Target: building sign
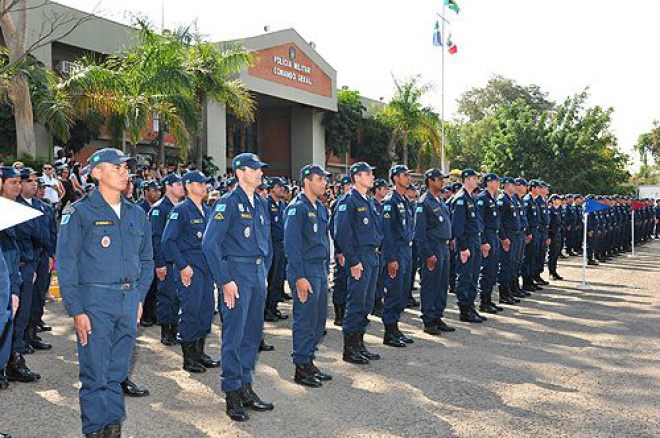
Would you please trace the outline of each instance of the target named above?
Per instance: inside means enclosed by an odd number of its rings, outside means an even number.
[[[288,44],[256,51],[256,64],[248,68],[248,74],[254,77],[289,86],[327,97],[332,97],[332,86],[330,77],[324,72],[303,52],[294,44]]]

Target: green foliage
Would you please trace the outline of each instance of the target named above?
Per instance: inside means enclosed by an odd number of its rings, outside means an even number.
[[[0,103],[0,157],[14,155],[16,151],[16,128],[12,108],[9,104]]]
[[[371,165],[377,168],[373,171],[377,177],[388,179],[388,173],[391,163],[388,154],[387,146],[392,135],[392,128],[386,121],[379,117],[364,119],[363,123],[364,133],[363,142],[360,147],[358,158],[359,160],[366,161]]]
[[[204,155],[202,163],[203,164],[202,171],[205,175],[210,176],[215,176],[218,174],[219,168],[214,162],[214,161],[213,157],[206,155]]]
[[[649,154],[655,162],[660,162],[660,122],[655,119],[651,131],[641,134],[638,139],[635,149],[639,154],[643,165],[647,167],[648,163]]]
[[[101,112],[92,110],[81,118],[76,118],[69,132],[70,132],[69,139],[65,141],[56,137],[55,138],[56,142],[57,142],[68,150],[77,153],[93,140],[98,138],[102,128],[106,123],[106,119]]]
[[[338,93],[338,112],[326,112],[323,121],[326,133],[326,155],[330,152],[342,160],[357,135],[358,128],[363,122],[366,109],[361,102],[360,96],[358,91],[348,90],[340,90]]]

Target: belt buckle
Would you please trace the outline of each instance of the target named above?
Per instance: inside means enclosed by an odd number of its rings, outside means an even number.
[[[121,284],[121,290],[123,291],[127,291],[129,290],[131,286],[129,282],[125,282]]]

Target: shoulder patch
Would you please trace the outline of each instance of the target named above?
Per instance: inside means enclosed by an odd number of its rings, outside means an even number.
[[[422,206],[418,206],[416,209],[417,214],[418,213],[421,213],[423,211],[423,207]]]
[[[156,209],[154,209],[151,211],[151,215],[154,216],[159,216],[160,214],[160,210]]]
[[[346,211],[346,206],[347,205],[343,204],[339,206],[338,211]]]
[[[463,199],[459,199],[456,201],[456,205],[464,205],[464,201]]]
[[[217,213],[216,215],[215,213],[214,220],[220,221],[225,219],[224,218],[224,217],[222,213]]]
[[[484,203],[483,200],[480,200],[476,203],[480,206],[483,206]]]
[[[216,212],[224,212],[226,209],[226,204],[218,204],[215,209]]]
[[[295,208],[290,208],[288,211],[287,215],[290,216],[295,216],[296,214],[296,208],[294,207]]]
[[[64,214],[61,219],[61,225],[65,225],[69,222],[70,218],[70,214]]]
[[[169,217],[169,219],[174,220],[176,220],[178,217],[178,212],[172,212]]]
[[[391,204],[385,204],[384,207],[384,211],[391,211]]]

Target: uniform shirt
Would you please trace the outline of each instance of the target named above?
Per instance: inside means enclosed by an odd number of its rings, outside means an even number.
[[[523,229],[520,216],[519,207],[514,198],[506,193],[503,193],[498,200],[498,205],[500,221],[500,226],[499,230],[500,238],[504,239],[508,237],[508,233],[518,232]]]
[[[499,234],[500,224],[499,208],[497,202],[488,190],[484,190],[477,198],[477,211],[483,221],[484,227],[484,232],[482,235],[482,243],[488,243],[486,234]]]
[[[441,198],[435,198],[429,191],[421,197],[416,209],[415,224],[415,241],[419,249],[420,255],[423,261],[437,253],[437,248],[444,244],[451,239],[452,228],[451,223],[451,214],[448,207]]]
[[[339,246],[336,235],[336,231],[337,217],[340,213],[340,206],[344,204],[347,196],[349,192],[340,195],[334,202],[331,206],[331,215],[329,225],[330,235],[333,240],[335,248],[335,251],[338,255],[342,252]]]
[[[379,217],[373,201],[360,194],[356,189],[352,189],[346,196],[343,201],[337,208],[337,214],[335,226],[336,239],[347,262],[349,268],[357,265],[360,261],[357,251],[369,248],[377,248],[382,244],[383,236],[379,222]]]
[[[527,220],[530,231],[538,230],[541,226],[540,219],[540,213],[539,206],[532,197],[532,194],[527,194],[523,199],[523,204],[525,209],[526,215]]]
[[[136,202],[136,206],[137,205],[144,210],[145,213],[149,213],[151,207],[148,202],[146,198],[141,198],[140,200]]]
[[[189,266],[199,269],[205,273],[209,273],[210,269],[202,251],[202,238],[207,225],[208,219],[211,214],[211,208],[202,203],[203,213],[198,208],[192,200],[189,198],[174,207],[170,213],[162,237],[162,245],[165,256],[173,261],[176,268],[180,271]]]
[[[284,248],[287,261],[287,272],[294,288],[297,279],[315,277],[326,275],[330,256],[329,233],[329,219],[327,210],[318,199],[314,205],[305,194],[301,193],[286,207],[284,219]]]
[[[549,237],[554,240],[556,236],[558,236],[562,228],[561,213],[561,209],[556,207],[552,206],[548,208],[549,214]]]
[[[171,263],[173,259],[166,259],[162,246],[162,235],[169,215],[174,206],[174,205],[166,195],[152,206],[149,215],[152,231],[152,243],[154,255],[154,260],[156,268],[161,268],[165,266],[167,262]]]
[[[548,232],[549,222],[549,213],[547,203],[543,197],[539,195],[536,197],[535,201],[538,206],[539,216],[539,228],[544,232]]]
[[[47,246],[48,232],[42,217],[38,217],[22,223],[15,226],[16,234],[16,239],[20,252],[20,256],[21,262],[30,263],[35,263],[39,258],[43,249]],[[21,204],[39,210],[31,203],[19,196],[15,201]]]
[[[286,206],[283,201],[276,201],[270,196],[268,196],[267,201],[269,215],[271,227],[271,237],[273,242],[273,246],[280,248],[283,246],[284,232],[284,211]]]
[[[153,279],[154,267],[150,224],[146,215],[138,206],[121,196],[120,203],[121,219],[119,219],[112,208],[105,200],[99,191],[95,190],[86,197],[66,208],[63,213],[57,245],[58,277],[63,302],[70,317],[83,313],[84,293],[89,286],[99,285],[115,287],[125,283],[135,284],[142,302],[145,297]]]
[[[410,247],[414,238],[415,226],[413,213],[409,207],[409,202],[404,197],[394,190],[384,198],[383,205],[383,213],[380,219],[380,223],[383,236],[382,245],[382,252],[385,263],[396,261],[402,247]]]
[[[232,275],[227,266],[227,258],[232,257],[261,258],[268,268],[272,259],[271,239],[267,218],[268,214],[266,202],[257,195],[253,194],[254,207],[242,187],[237,186],[235,190],[227,193],[216,202],[203,237],[202,248],[210,267],[215,281],[221,286],[232,281]]]
[[[45,232],[46,232],[46,238],[45,245],[43,249],[44,253],[49,257],[53,257],[55,253],[57,238],[57,213],[51,205],[39,199],[33,198],[33,205],[45,214],[41,217]]]
[[[518,210],[518,216],[520,220],[520,224],[522,229],[527,235],[531,234],[529,227],[529,223],[527,217],[527,212],[524,203],[518,194],[516,194],[511,198],[516,205]]]
[[[451,203],[453,212],[452,221],[452,234],[461,251],[468,249],[467,242],[468,234],[475,236],[483,232],[483,223],[481,219],[477,214],[476,201],[473,196],[464,189],[461,189],[454,197]]]
[[[12,312],[11,285],[9,274],[9,270],[1,248],[0,249],[0,329],[4,329],[7,322]]]

